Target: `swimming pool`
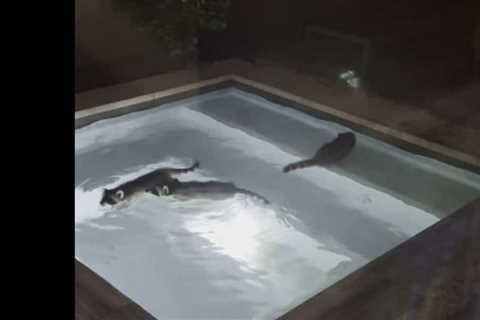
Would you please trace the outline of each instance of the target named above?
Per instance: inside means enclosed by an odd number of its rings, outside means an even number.
[[[76,257],[157,318],[198,319],[229,318],[276,318],[439,220],[480,195],[480,175],[398,148],[337,122],[323,120],[237,88],[225,88],[162,104],[155,107],[85,124],[77,129],[75,135],[75,227]],[[228,181],[266,197],[272,203],[268,205],[246,196],[238,195],[222,200],[197,199],[182,201],[164,197],[146,196],[131,202],[126,208],[109,209],[98,206],[102,188],[115,186],[159,167],[170,166],[189,166],[193,159],[199,160],[201,169],[178,178],[182,180],[215,180]],[[310,168],[283,175],[281,168],[287,163],[311,156],[319,146],[334,138],[338,132],[353,130],[358,138],[354,152],[339,166],[334,168]]]

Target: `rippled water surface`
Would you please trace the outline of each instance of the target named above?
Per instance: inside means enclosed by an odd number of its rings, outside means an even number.
[[[283,165],[301,158],[284,146],[222,121],[208,113],[213,111],[194,99],[175,107],[149,110],[95,123],[76,131],[75,244],[76,257],[159,319],[275,318],[437,221],[436,216],[386,193],[355,181],[340,173],[322,168],[311,168],[286,174],[280,172]],[[200,170],[180,176],[180,180],[218,180],[230,182],[268,198],[272,204],[267,205],[256,199],[240,194],[221,200],[198,198],[186,200],[148,195],[134,199],[128,205],[117,208],[105,208],[98,206],[102,189],[112,187],[160,167],[182,167],[191,165],[193,158],[200,161]],[[319,144],[325,142],[341,130],[334,126],[319,129]],[[272,121],[271,130],[292,130],[284,126],[276,128]],[[225,108],[229,106],[228,97],[222,100]]]

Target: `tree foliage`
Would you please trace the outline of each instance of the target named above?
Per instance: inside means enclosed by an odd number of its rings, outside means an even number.
[[[227,25],[227,13],[230,6],[230,0],[113,0],[113,5],[115,9],[126,13],[130,15],[134,23],[140,28],[148,31],[165,44],[172,50],[184,50],[194,46],[196,41],[199,30],[213,31],[218,30],[224,30]]]

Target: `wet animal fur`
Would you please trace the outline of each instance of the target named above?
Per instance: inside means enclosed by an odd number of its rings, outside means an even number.
[[[185,168],[163,168],[155,170],[128,182],[122,184],[112,189],[104,189],[102,197],[100,201],[101,205],[114,205],[128,200],[138,194],[146,192],[150,192],[158,186],[174,181],[179,181],[173,177],[173,175],[184,174],[195,170],[200,165],[196,161],[191,167]]]
[[[266,198],[248,190],[236,187],[233,183],[222,182],[218,181],[209,181],[201,182],[195,181],[181,182],[176,179],[157,187],[155,190],[151,190],[152,193],[158,196],[162,195],[165,196],[173,195],[179,198],[189,199],[197,197],[202,197],[220,199],[226,198],[238,193],[245,194],[261,200],[266,204],[270,204]]]
[[[283,172],[286,173],[290,171],[313,166],[328,166],[334,164],[347,157],[350,153],[355,145],[356,141],[355,135],[350,132],[345,133],[340,133],[335,139],[321,147],[312,158],[289,164],[283,168]]]

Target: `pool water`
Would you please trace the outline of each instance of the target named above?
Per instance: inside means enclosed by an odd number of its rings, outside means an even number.
[[[157,318],[162,319],[232,319],[275,318],[436,222],[443,216],[480,195],[480,176],[432,160],[419,157],[363,135],[357,134],[357,146],[350,158],[337,168],[310,168],[285,174],[280,170],[288,163],[313,155],[318,147],[335,137],[337,133],[350,130],[339,125],[313,118],[295,110],[281,107],[259,97],[232,88],[97,122],[75,131],[75,250],[77,258]],[[199,170],[177,177],[183,181],[221,180],[257,193],[269,199],[270,205],[242,194],[219,200],[198,198],[181,201],[175,198],[146,195],[118,208],[104,208],[99,205],[102,188],[109,188],[161,167],[189,167],[194,159],[200,162]],[[448,189],[450,197],[439,196]]]

